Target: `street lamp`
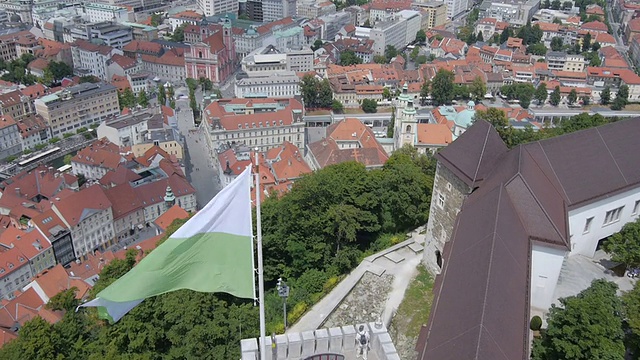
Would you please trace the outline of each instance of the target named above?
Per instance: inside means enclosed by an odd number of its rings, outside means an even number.
[[[286,300],[289,295],[289,286],[281,279],[283,278],[278,278],[277,287],[278,294],[283,300],[284,323],[284,329],[286,332],[287,328],[287,319]]]

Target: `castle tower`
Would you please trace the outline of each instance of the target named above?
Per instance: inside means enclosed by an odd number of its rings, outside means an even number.
[[[175,195],[174,195],[170,186],[167,186],[166,191],[164,198],[166,209],[168,209],[172,207],[175,203]]]
[[[396,104],[395,116],[394,127],[394,149],[398,149],[402,147],[403,142],[402,137],[403,128],[402,123],[403,112],[406,107],[411,99],[408,93],[408,85],[406,82],[402,88],[402,92],[398,98]]]

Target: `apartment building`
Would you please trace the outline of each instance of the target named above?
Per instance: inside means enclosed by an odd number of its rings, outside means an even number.
[[[93,185],[66,197],[53,201],[51,209],[55,212],[70,231],[76,258],[80,258],[91,252],[98,250],[103,250],[107,247],[114,244],[115,235],[112,206],[103,189],[98,185]]]
[[[99,180],[110,171],[115,171],[121,163],[125,161],[124,157],[120,153],[119,146],[105,139],[101,139],[96,141],[89,146],[82,149],[71,159],[72,171],[73,175],[81,175],[90,180]]]
[[[407,0],[376,0],[371,2],[369,13],[369,20],[371,24],[376,24],[377,22],[390,20],[396,12],[403,10],[407,10],[411,8],[411,1]]]
[[[46,144],[51,137],[50,127],[49,127],[41,116],[36,114],[30,114],[23,117],[17,121],[18,128],[21,136],[22,151],[29,149],[34,149],[36,145]]]
[[[74,73],[79,76],[92,75],[106,81],[110,80],[109,75],[107,70],[111,57],[116,54],[122,54],[121,51],[112,47],[104,45],[97,45],[85,40],[77,40],[71,44],[72,55],[74,67]]]
[[[480,11],[480,18],[489,17],[499,19],[497,20],[506,22],[516,26],[523,26],[532,19],[533,15],[537,12],[540,7],[540,0],[517,0],[513,1],[505,0],[484,0],[479,7]]]
[[[420,10],[422,17],[422,25],[421,29],[426,31],[434,27],[440,26],[445,24],[447,19],[447,6],[444,2],[432,1],[426,2],[414,2],[411,6]]]
[[[313,71],[314,65],[314,55],[312,50],[308,48],[299,50],[289,50],[285,52],[281,52],[273,46],[270,45],[263,48],[258,49],[242,59],[241,66],[243,71],[250,75],[257,74],[273,74],[274,72],[283,71],[306,72]]]
[[[14,90],[1,94],[0,95],[0,115],[10,115],[14,119],[20,119],[25,116],[35,112],[34,106],[30,98],[22,93],[20,90]]]
[[[67,132],[75,132],[76,128],[87,127],[93,124],[107,119],[120,113],[116,87],[110,84],[102,83],[83,83],[78,85],[67,88],[53,94],[43,96],[35,101],[36,114],[40,115],[51,128],[51,132],[53,136],[60,136]]]
[[[18,154],[22,151],[22,146],[20,133],[16,122],[11,115],[0,115],[0,158],[3,159]]]
[[[237,14],[239,9],[239,2],[232,0],[197,0],[197,4],[199,9],[203,11],[205,16],[211,16],[219,14],[229,14],[227,13]]]
[[[399,18],[395,20],[378,21],[372,30],[370,32],[370,39],[374,41],[373,51],[375,55],[383,55],[387,46],[392,46],[398,49],[404,48],[407,44],[407,28],[408,22],[403,18]],[[415,32],[414,35],[414,40],[415,38]]]
[[[255,21],[268,22],[276,21],[287,17],[291,17],[296,15],[296,0],[264,0],[260,2],[261,5],[260,10],[261,8],[262,20],[255,19]],[[254,11],[255,15],[259,12]]]
[[[336,12],[336,8],[335,4],[329,1],[315,0],[301,0],[296,2],[296,13],[298,17],[309,19],[315,19],[319,17],[331,14]]]
[[[90,22],[94,23],[99,22],[105,22],[114,21],[119,23],[123,22],[134,21],[135,19],[132,12],[130,12],[128,8],[123,6],[117,6],[99,3],[84,3],[84,11]]]
[[[151,109],[141,112],[131,113],[104,121],[97,127],[97,136],[99,139],[106,138],[112,143],[118,146],[130,146],[144,142],[144,137],[148,130],[148,120],[153,116],[155,111]]]
[[[111,21],[106,21],[102,22],[85,24],[77,24],[71,28],[70,33],[73,40],[82,40],[91,41],[95,38],[105,45],[114,48],[121,49],[133,40],[133,33],[131,27],[122,25]]]
[[[149,55],[141,55],[141,61],[143,70],[148,72],[156,76],[164,82],[168,82],[176,84],[185,82],[186,74],[184,53],[184,49],[178,48],[174,48],[164,52],[161,56]]]
[[[292,98],[300,95],[300,79],[294,71],[280,71],[270,74],[265,73],[264,75],[255,74],[251,76],[236,78],[235,87],[235,96],[239,98],[258,98],[262,97],[275,98]]]
[[[215,150],[228,143],[243,143],[250,147],[256,147],[263,151],[274,147],[286,140],[290,142],[299,148],[304,150],[305,140],[304,134],[303,105],[297,99],[284,99],[262,98],[260,99],[223,99],[208,105],[203,114],[204,118],[202,123],[205,129],[206,138],[212,156],[216,155]]]

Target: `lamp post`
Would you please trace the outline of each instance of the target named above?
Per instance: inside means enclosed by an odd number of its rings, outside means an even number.
[[[284,323],[284,329],[286,333],[287,327],[287,319],[286,300],[289,295],[289,286],[281,279],[283,278],[279,278],[277,284],[277,288],[278,294],[283,300]]]

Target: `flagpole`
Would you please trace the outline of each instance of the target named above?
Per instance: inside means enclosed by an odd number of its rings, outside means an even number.
[[[260,337],[259,341],[260,347],[260,360],[266,360],[266,335],[265,314],[264,291],[263,268],[262,241],[261,218],[261,200],[259,164],[259,157],[258,148],[256,148],[255,156],[256,168],[256,187],[255,191],[256,195],[256,216],[257,238],[258,273],[259,305],[260,331]]]

